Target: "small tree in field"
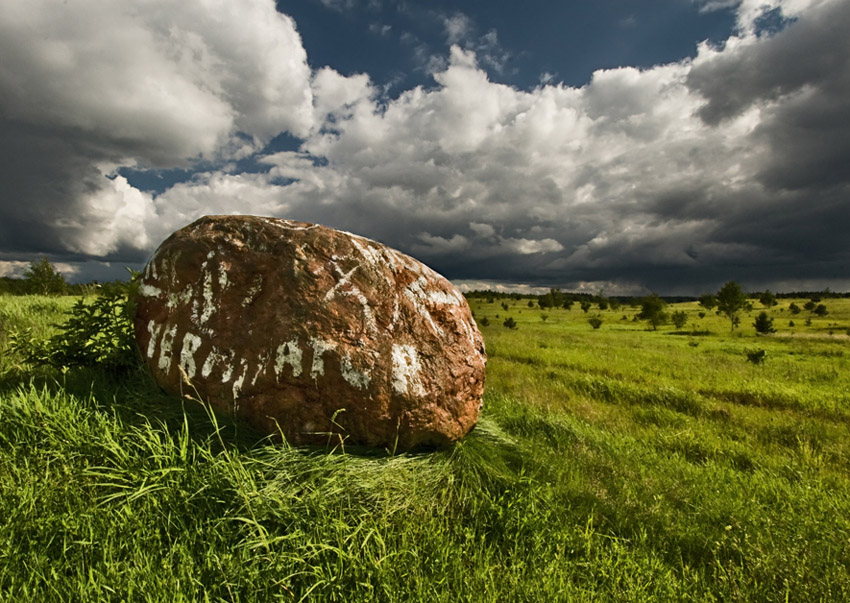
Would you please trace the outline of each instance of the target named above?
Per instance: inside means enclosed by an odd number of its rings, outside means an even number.
[[[716,293],[718,313],[724,315],[730,320],[731,326],[730,331],[737,327],[740,322],[740,314],[747,302],[746,297],[740,286],[734,281],[729,281]]]
[[[598,316],[594,316],[590,318],[589,317],[588,322],[590,325],[594,330],[599,329],[602,324],[603,324],[603,319]]]
[[[767,312],[761,311],[753,323],[756,331],[760,334],[767,334],[775,332],[775,328],[773,326],[773,319],[768,316]]]
[[[27,283],[27,288],[30,293],[45,295],[60,295],[65,292],[67,288],[67,284],[62,274],[60,274],[46,257],[42,257],[37,260],[32,261],[29,267],[24,273],[24,278]]]
[[[759,295],[759,300],[762,305],[768,308],[774,306],[778,303],[775,295],[768,289]]]
[[[747,361],[755,365],[759,365],[763,364],[766,359],[767,355],[766,351],[762,349],[757,349],[755,350],[751,350],[746,352]]]
[[[543,309],[561,306],[564,302],[565,296],[560,290],[559,288],[552,288],[545,294],[538,297],[538,304],[542,310]]]
[[[590,302],[586,301],[581,301],[580,306],[583,312],[586,313],[588,312],[592,305]]]
[[[686,312],[679,310],[681,311],[676,311],[671,314],[671,319],[674,325],[678,329],[682,329],[686,324],[688,320]]]
[[[819,304],[813,309],[813,313],[821,317],[825,316],[828,314],[828,310],[824,304]]]
[[[712,294],[708,293],[700,296],[698,299],[700,305],[707,310],[711,311],[710,310],[717,306],[717,298]]]
[[[641,310],[637,317],[642,320],[645,320],[652,326],[653,330],[657,330],[657,325],[667,323],[668,316],[664,311],[666,304],[656,293],[652,295],[644,298],[641,302]]]
[[[503,325],[505,328],[514,329],[518,329],[517,324],[513,318],[512,317],[508,317],[504,320]]]
[[[801,311],[800,307],[795,303],[793,301],[789,306],[789,311],[793,314],[795,315],[800,313]]]

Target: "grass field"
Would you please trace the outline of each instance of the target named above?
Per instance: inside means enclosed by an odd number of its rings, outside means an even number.
[[[664,325],[654,332],[632,318],[637,310],[540,310],[520,301],[471,302],[486,339],[489,359],[485,407],[477,430],[450,451],[394,456],[359,450],[310,450],[267,445],[238,425],[217,422],[196,402],[165,398],[142,371],[117,376],[94,370],[54,371],[26,367],[6,349],[9,334],[27,325],[43,336],[73,303],[72,298],[0,298],[0,601],[29,601],[850,601],[850,300],[825,299],[830,315],[790,314],[787,299],[771,310],[777,334],[757,337],[751,324],[760,306],[734,331],[713,313],[700,319],[697,304],[677,304],[690,318],[683,330]],[[748,363],[746,353],[764,349],[763,364]],[[597,331],[586,320],[597,313],[604,321]],[[508,315],[518,323],[516,331],[501,326]]]

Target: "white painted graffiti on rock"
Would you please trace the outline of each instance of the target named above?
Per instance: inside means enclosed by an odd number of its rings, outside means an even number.
[[[422,397],[425,393],[421,380],[421,374],[422,368],[418,353],[412,345],[396,345],[392,345],[392,364],[393,388],[396,393],[404,395],[412,394]]]
[[[276,356],[274,368],[276,375],[279,379],[285,366],[290,366],[292,370],[292,377],[299,377],[302,373],[302,351],[298,344],[298,340],[295,339],[278,346],[276,352]]]
[[[336,348],[336,343],[314,338],[311,337],[310,344],[313,349],[313,356],[310,374],[311,378],[315,381],[319,375],[324,376],[324,361],[322,357],[325,352],[333,350]]]

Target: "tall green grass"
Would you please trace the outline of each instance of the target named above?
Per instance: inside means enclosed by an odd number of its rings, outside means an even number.
[[[3,352],[0,376],[0,600],[33,601],[850,601],[850,469],[848,344],[841,329],[850,326],[850,303],[827,300],[831,315],[791,334],[757,338],[746,320],[735,334],[715,315],[698,319],[695,305],[680,305],[695,319],[678,335],[668,326],[653,332],[630,320],[635,310],[604,311],[601,329],[592,330],[581,310],[547,310],[548,320],[522,302],[505,312],[498,304],[472,303],[477,317],[487,316],[488,380],[482,419],[474,432],[451,450],[398,456],[354,448],[306,449],[269,444],[241,426],[209,415],[199,401],[164,397],[144,373],[114,375],[94,370],[34,373]],[[14,329],[32,324],[46,333],[71,303],[42,308],[37,298],[0,298],[0,321]],[[744,352],[757,347],[768,351],[764,365],[749,364]],[[517,319],[517,331],[500,326],[506,314]]]

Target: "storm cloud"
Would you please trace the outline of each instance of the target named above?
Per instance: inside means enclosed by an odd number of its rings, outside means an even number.
[[[4,133],[0,154],[0,252],[7,256],[25,252],[142,259],[156,243],[158,207],[150,195],[132,188],[116,173],[119,167],[164,168],[191,165],[199,161],[235,159],[255,152],[282,130],[306,136],[312,124],[311,74],[295,25],[268,2],[221,3],[212,1],[103,3],[90,1],[63,3],[40,0],[7,4],[0,15],[0,52],[4,58],[0,73],[0,127]]]
[[[433,86],[411,88],[390,99],[365,74],[344,76],[327,67],[311,68],[294,22],[263,0],[240,3],[238,14],[227,15],[219,2],[195,0],[179,4],[122,2],[106,9],[94,3],[17,2],[0,16],[0,119],[4,134],[0,149],[0,259],[19,262],[39,252],[68,261],[141,262],[167,234],[204,213],[256,213],[318,222],[373,237],[417,256],[456,281],[509,283],[626,292],[700,293],[735,277],[749,287],[850,289],[850,251],[845,230],[850,218],[850,42],[850,4],[837,0],[738,4],[738,30],[722,45],[701,44],[694,58],[641,70],[628,67],[597,71],[582,88],[550,82],[526,91],[494,81],[485,61],[446,23],[451,45],[433,73]],[[159,192],[135,189],[118,171],[126,167],[145,170],[188,167],[194,175]],[[266,145],[283,131],[299,140],[298,150],[272,152]],[[238,168],[248,158],[255,169]]]

